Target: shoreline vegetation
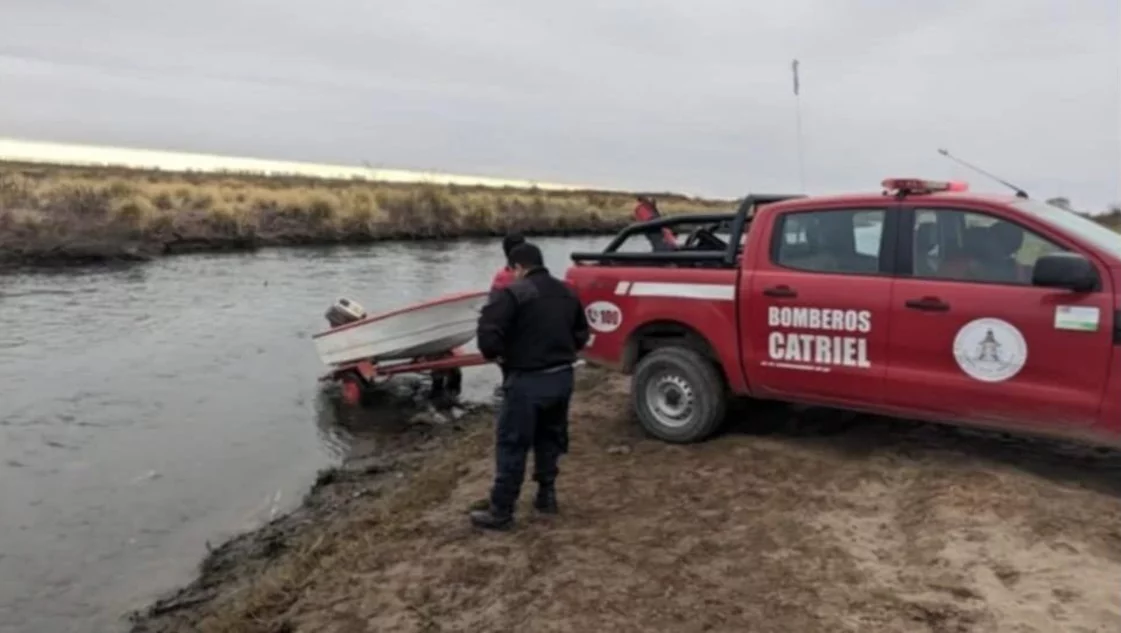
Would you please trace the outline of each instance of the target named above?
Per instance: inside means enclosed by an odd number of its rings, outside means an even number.
[[[469,504],[487,494],[493,470],[493,423],[486,407],[453,419],[417,418],[400,411],[401,427],[355,444],[342,466],[322,472],[299,509],[209,551],[194,581],[131,616],[132,633],[284,633],[536,631],[875,631],[879,633],[937,633],[1012,630],[1034,633],[1121,630],[1121,607],[1114,591],[1121,564],[1121,490],[1115,477],[1120,457],[1091,449],[864,415],[838,429],[833,412],[754,403],[750,415],[732,415],[723,435],[701,444],[681,447],[646,438],[630,418],[627,377],[592,367],[579,368],[571,411],[571,446],[561,465],[559,517],[543,517],[530,510],[533,482],[527,479],[513,532],[490,535],[470,528],[465,514]],[[337,418],[361,439],[363,426],[376,423],[353,411]]]
[[[610,234],[633,222],[634,196],[623,192],[573,191],[324,179],[300,176],[279,176],[233,173],[172,172],[119,167],[96,167],[0,162],[0,265],[61,265],[147,259],[177,253],[252,249],[275,246],[350,244],[395,240],[423,240],[499,236],[513,230],[536,235]],[[731,208],[733,201],[699,199],[670,193],[657,194],[662,213],[700,212]]]
[[[363,244],[385,241],[497,237],[516,230],[531,236],[612,234],[633,221],[634,194],[617,191],[574,190],[399,182],[237,172],[187,172],[117,166],[60,165],[0,161],[0,268],[62,266],[147,260],[166,255],[197,252],[244,251],[277,246]],[[737,201],[654,193],[664,214],[734,210]],[[1112,229],[1121,229],[1121,206],[1115,205],[1102,214],[1087,216]],[[1047,202],[1076,213],[1066,198],[1052,198]]]

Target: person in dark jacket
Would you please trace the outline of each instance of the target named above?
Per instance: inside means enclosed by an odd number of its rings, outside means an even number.
[[[573,291],[544,267],[541,251],[534,244],[524,243],[511,250],[509,258],[518,280],[494,294],[481,313],[477,328],[477,341],[480,352],[485,358],[500,361],[508,374],[504,385],[505,394],[497,422],[496,439],[496,472],[489,500],[476,505],[469,518],[475,526],[490,529],[506,529],[512,526],[515,506],[523,483],[528,452],[534,452],[534,477],[538,487],[533,506],[540,512],[553,514],[558,511],[555,487],[559,459],[568,449],[568,409],[573,390],[573,365],[589,338],[589,328],[583,307]]]

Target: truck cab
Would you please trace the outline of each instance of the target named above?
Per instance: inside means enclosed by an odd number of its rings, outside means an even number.
[[[1116,355],[1121,338],[1121,236],[1075,213],[1022,197],[974,194],[961,184],[907,178],[884,180],[881,192],[835,196],[747,196],[733,213],[665,217],[628,226],[600,253],[574,253],[566,278],[582,299],[593,335],[583,355],[587,361],[632,375],[632,402],[641,424],[652,435],[674,443],[702,440],[720,428],[729,398],[744,397],[816,405],[909,418],[1029,432],[1114,445],[1121,443],[1121,366]],[[646,234],[668,228],[678,236],[678,248],[660,253],[641,248]]]

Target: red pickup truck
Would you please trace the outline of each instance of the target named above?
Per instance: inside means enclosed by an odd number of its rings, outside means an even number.
[[[748,196],[734,213],[671,216],[630,225],[601,252],[574,253],[566,277],[584,303],[593,334],[584,354],[585,359],[632,375],[632,404],[642,425],[650,434],[670,442],[698,441],[717,431],[732,396],[785,401],[902,417],[1024,431],[1114,445],[1121,441],[1121,236],[1077,214],[1023,197],[970,194],[962,184],[914,179],[888,179],[879,193],[836,196]],[[645,234],[667,228],[679,236],[677,249],[651,253]]]

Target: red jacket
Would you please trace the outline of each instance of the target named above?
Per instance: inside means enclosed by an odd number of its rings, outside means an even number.
[[[642,222],[658,218],[660,215],[650,203],[641,200],[636,206],[633,213],[637,221]],[[676,235],[667,227],[663,227],[661,231],[662,241],[670,250],[677,248]],[[652,242],[657,238],[651,235],[650,238]]]
[[[491,286],[491,291],[499,290],[511,284],[516,279],[514,269],[505,266],[494,274]]]

